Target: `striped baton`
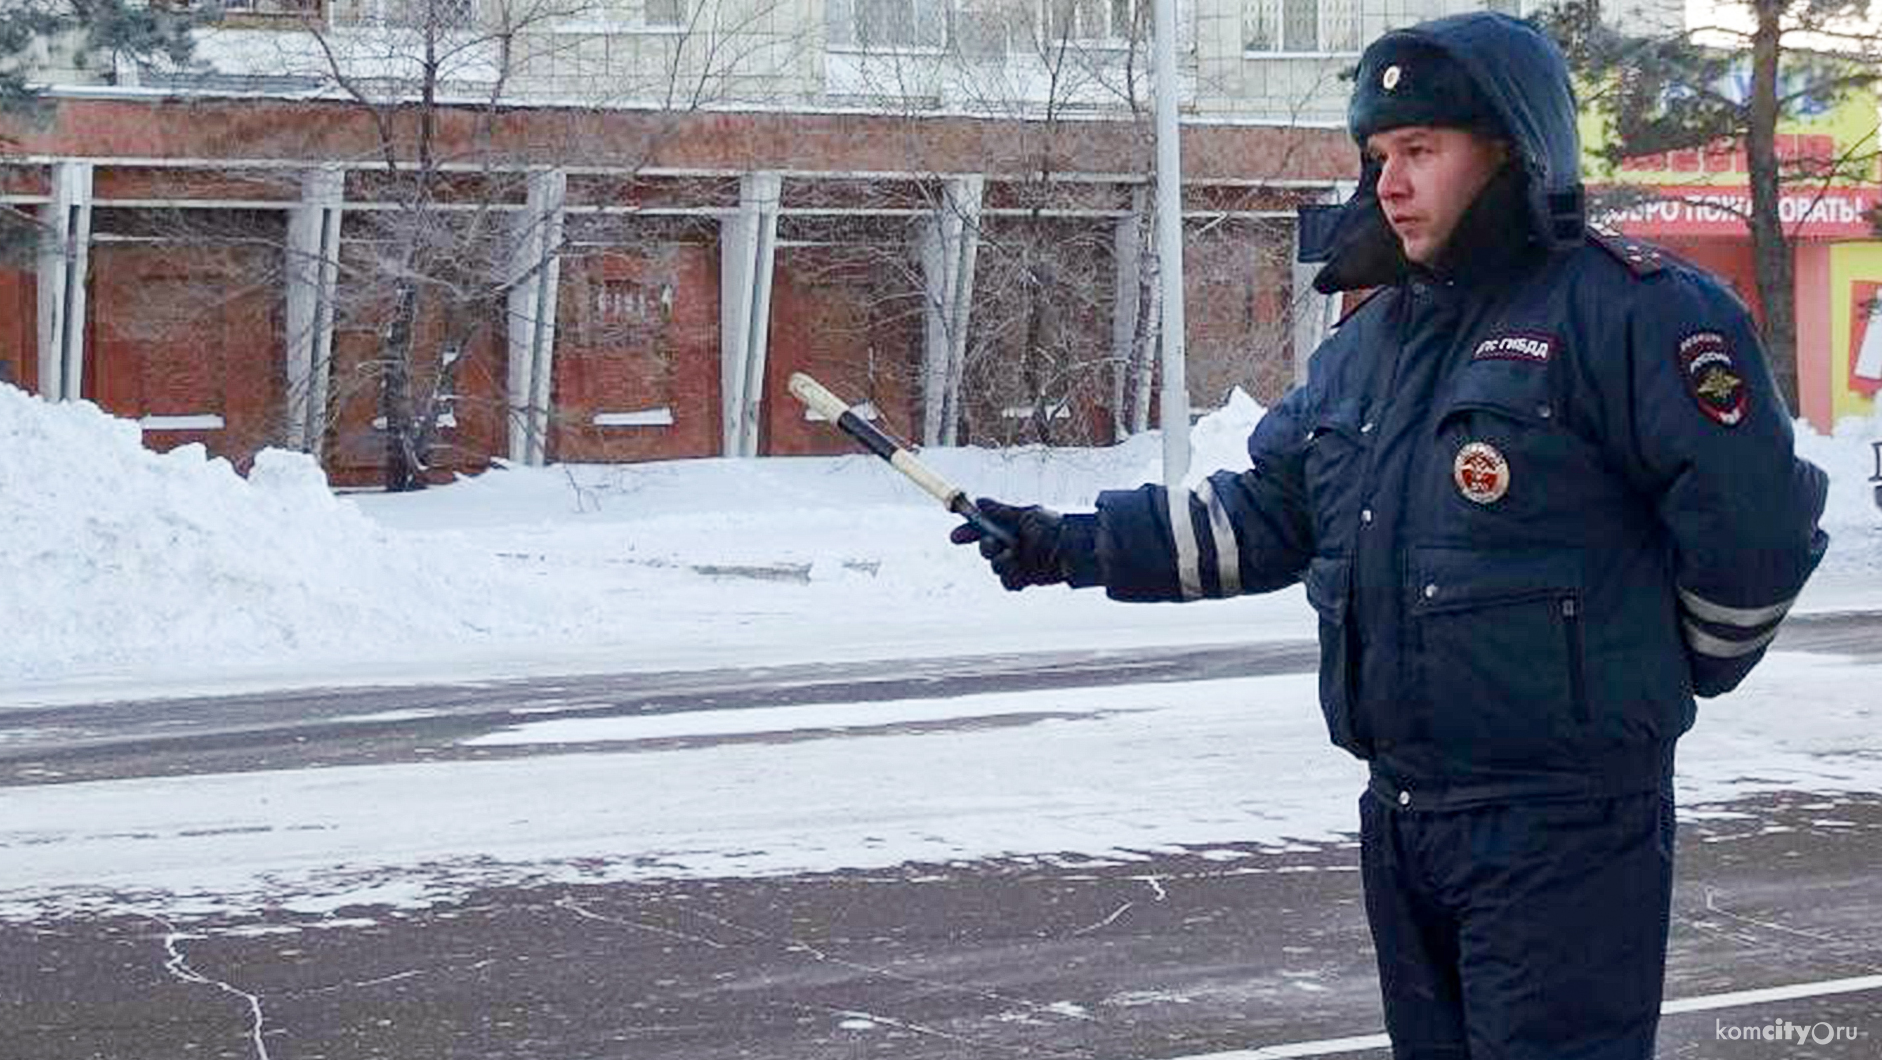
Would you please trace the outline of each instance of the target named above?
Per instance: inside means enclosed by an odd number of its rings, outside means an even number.
[[[961,516],[985,534],[1010,546],[1015,542],[1011,531],[986,517],[964,490],[954,485],[924,464],[905,446],[873,425],[806,373],[796,372],[788,380],[788,390],[808,408],[834,423],[849,436],[895,468],[941,502],[949,510]]]

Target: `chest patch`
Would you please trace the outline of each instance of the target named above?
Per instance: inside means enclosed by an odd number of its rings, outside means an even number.
[[[1453,469],[1454,481],[1462,496],[1473,502],[1484,505],[1495,503],[1507,493],[1511,477],[1508,462],[1496,448],[1486,443],[1472,442],[1460,448],[1454,460]]]
[[[1495,335],[1485,338],[1476,348],[1472,356],[1472,361],[1487,360],[1511,360],[1541,365],[1550,362],[1559,343],[1554,336],[1538,332],[1515,332]]]
[[[1707,417],[1726,427],[1735,427],[1743,420],[1748,410],[1749,396],[1743,372],[1737,364],[1732,348],[1725,336],[1715,331],[1700,331],[1687,336],[1679,342],[1678,354],[1689,393]]]

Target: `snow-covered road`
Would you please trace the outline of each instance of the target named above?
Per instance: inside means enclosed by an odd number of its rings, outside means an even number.
[[[1363,930],[1341,880],[1362,770],[1327,744],[1307,672],[1154,674],[1026,683],[809,694],[788,668],[906,660],[909,680],[972,656],[1021,674],[1045,652],[1304,651],[1315,627],[1298,591],[1192,606],[1126,606],[1062,589],[1003,594],[971,552],[945,544],[950,521],[870,457],[506,470],[416,496],[335,498],[305,458],[269,453],[246,481],[198,452],[146,453],[135,430],[82,405],[49,406],[0,386],[0,491],[10,510],[0,558],[0,933],[43,972],[8,994],[38,998],[44,1056],[135,1055],[152,1040],[262,1051],[262,994],[195,972],[211,939],[239,949],[323,1033],[391,1055],[461,1055],[493,1039],[512,1057],[536,1055],[488,1023],[493,1007],[578,1052],[601,1030],[642,1047],[671,1030],[693,1060],[750,1043],[684,1022],[750,1018],[822,1055],[913,1055],[915,1010],[845,1008],[910,985],[894,951],[906,931],[957,932],[948,901],[1036,901],[1038,888],[1008,885],[1013,866],[1043,866],[1076,922],[1058,923],[1067,961],[1097,961],[1114,930],[1130,931],[1134,965],[1185,976],[1185,993],[1109,972],[1081,999],[947,985],[1029,975],[936,945],[915,988],[978,1000],[967,1030],[1048,1040],[1104,1024],[1093,1042],[1136,1042],[1130,1027],[1171,1027],[1200,1054],[1255,1043],[1370,1035]],[[1840,642],[1788,640],[1732,695],[1705,703],[1680,758],[1680,795],[1704,871],[1772,897],[1773,906],[1742,913],[1698,893],[1684,935],[1693,942],[1691,997],[1846,975],[1866,940],[1882,762],[1882,657],[1847,631]],[[460,955],[440,949],[409,967],[305,957],[327,928],[448,949],[455,923],[508,916],[537,927],[464,943],[476,970],[533,953],[574,976],[517,966],[492,981],[509,992],[627,982],[661,997],[681,989],[662,963],[693,946],[730,1009],[636,1008],[623,1026],[549,1005],[412,987],[430,1020],[398,1008],[416,979],[461,983]],[[1882,523],[1865,480],[1878,421],[1799,441],[1832,475],[1831,552],[1797,614],[1882,613]],[[978,493],[1071,508],[1156,475],[1156,438],[1098,451],[930,452],[931,462]],[[818,943],[647,910],[720,896],[777,919],[777,894],[839,881],[808,915]],[[1312,910],[1270,926],[1299,937],[1268,966],[1240,951],[1192,954],[1194,924],[1234,923],[1251,901]],[[852,918],[848,886],[872,873],[899,886],[932,879],[910,920],[854,947],[827,918]],[[738,696],[664,711],[619,691],[639,674],[704,681],[731,667],[746,675]],[[1244,399],[1197,425],[1197,468],[1242,465],[1241,442],[1260,411]],[[239,1025],[209,1034],[175,1022],[150,976],[191,997],[241,1003]],[[587,937],[607,930],[621,946],[661,941],[643,980],[583,953]],[[830,1002],[739,991],[751,975],[841,985]],[[351,695],[317,722],[359,738],[289,750],[305,711]],[[1801,872],[1757,875],[1713,842],[1810,860]],[[179,719],[170,704],[105,707],[103,701],[247,692]],[[71,1022],[117,989],[130,1016]],[[1162,872],[1203,886],[1208,895],[1165,903]],[[1139,927],[1123,911],[1142,891],[1165,919]],[[1022,918],[1001,953],[1031,952],[1041,935]],[[451,706],[466,681],[486,682],[475,710]],[[1207,1000],[1232,1036],[1182,1009]],[[1300,1005],[1327,982],[1345,983],[1320,1010]],[[345,984],[298,983],[309,961]],[[394,983],[390,1012],[362,995]],[[1319,872],[1312,887],[1285,884],[1297,867]],[[82,937],[80,964],[54,942]]]
[[[1117,666],[1058,687],[951,693],[947,678],[897,700],[859,700],[838,674],[820,679],[834,697],[824,702],[788,681],[747,689],[727,710],[696,694],[676,712],[569,680],[503,686],[474,713],[424,708],[423,689],[403,692],[396,709],[374,710],[375,693],[354,693],[350,714],[311,696],[301,700],[330,729],[353,730],[368,749],[397,745],[380,764],[325,764],[243,743],[236,716],[202,732],[159,724],[130,750],[153,773],[165,756],[222,764],[208,772],[69,782],[34,744],[36,727],[66,727],[65,741],[86,748],[87,707],[33,712],[33,724],[0,731],[11,776],[0,833],[0,898],[8,915],[32,918],[50,907],[184,910],[328,907],[360,899],[424,903],[480,886],[531,880],[623,880],[828,872],[1057,853],[1110,861],[1221,844],[1333,843],[1354,830],[1352,797],[1363,785],[1363,768],[1327,744],[1308,672],[1224,679],[1123,681]],[[1681,746],[1680,794],[1689,816],[1749,795],[1783,792],[1838,794],[1882,791],[1882,727],[1877,727],[1882,660],[1777,651],[1738,693],[1706,704],[1698,727]],[[254,732],[293,731],[291,713],[257,714]],[[311,757],[345,760],[345,747],[318,746]]]

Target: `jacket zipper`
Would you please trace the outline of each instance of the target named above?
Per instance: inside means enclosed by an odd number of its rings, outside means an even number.
[[[1566,596],[1561,599],[1560,607],[1567,643],[1571,704],[1577,723],[1586,724],[1591,720],[1584,681],[1583,636],[1577,597]]]
[[[1479,611],[1528,603],[1547,602],[1551,600],[1573,600],[1562,596],[1562,589],[1543,588],[1452,600],[1439,599],[1434,603],[1415,601],[1411,610],[1416,614],[1434,615],[1462,611]]]

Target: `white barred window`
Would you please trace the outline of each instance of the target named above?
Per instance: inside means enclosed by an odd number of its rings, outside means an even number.
[[[644,0],[642,24],[652,27],[679,27],[685,25],[686,15],[686,6],[683,0]]]
[[[1043,0],[1044,23],[1049,32],[1048,41],[1107,42],[1121,43],[1130,40],[1132,32],[1133,0]]]
[[[376,0],[370,10],[378,23],[417,30],[468,30],[476,25],[476,0]]]
[[[1360,13],[1358,0],[1244,0],[1244,48],[1250,52],[1298,53],[1357,53],[1360,49]]]
[[[476,26],[476,11],[475,0],[377,0],[375,11],[379,21],[388,26],[424,29],[468,29]]]
[[[947,9],[944,0],[826,0],[826,27],[830,46],[869,50],[938,49],[947,44]]]
[[[320,0],[224,0],[220,7],[224,14],[297,17],[318,16],[324,11]],[[191,0],[171,0],[171,2],[158,5],[170,10],[203,10],[211,5]]]

